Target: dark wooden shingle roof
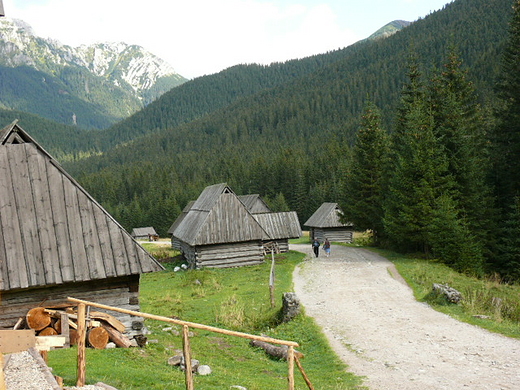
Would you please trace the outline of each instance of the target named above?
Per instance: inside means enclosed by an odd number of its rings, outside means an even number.
[[[162,270],[162,266],[141,247],[75,180],[71,178],[51,156],[14,122],[0,131],[0,290],[8,290],[131,275]]]
[[[250,195],[243,195],[239,196],[240,201],[241,201],[252,214],[264,213],[268,213],[273,212],[258,194],[252,194]]]
[[[152,235],[158,235],[153,227],[142,227],[140,228],[136,228],[132,229],[132,234],[131,232],[132,237],[138,237]]]
[[[340,222],[340,216],[341,210],[337,203],[328,203],[326,202],[321,205],[314,213],[304,224],[304,226],[316,228],[350,227],[353,224],[349,223],[344,224]]]
[[[254,217],[266,231],[272,240],[299,238],[302,234],[301,226],[300,225],[297,214],[294,210],[290,212],[262,213],[253,215]]]

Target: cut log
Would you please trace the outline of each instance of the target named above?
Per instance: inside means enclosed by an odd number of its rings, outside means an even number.
[[[51,318],[50,314],[45,311],[45,308],[41,307],[37,307],[30,310],[29,311],[26,316],[26,322],[29,328],[38,331],[43,329],[47,327],[51,324]]]
[[[77,330],[73,328],[69,329],[69,341],[70,345],[77,345],[78,343],[78,338],[79,338]]]
[[[91,311],[90,314],[90,318],[92,318],[98,320],[104,321],[120,332],[123,333],[126,331],[126,327],[123,323],[113,316],[107,313],[96,311]]]
[[[272,344],[263,341],[255,340],[251,340],[250,345],[264,349],[267,354],[272,357],[279,359],[287,360],[288,352],[288,348],[285,346],[276,346]],[[302,353],[295,350],[293,355],[299,359],[303,358],[304,356]]]
[[[49,336],[58,335],[58,332],[53,327],[49,326],[41,330],[38,334],[40,336]]]
[[[125,335],[118,331],[118,330],[107,324],[102,324],[102,328],[106,330],[109,335],[109,339],[113,342],[119,347],[124,348],[128,348],[132,346],[131,340]]]
[[[97,327],[89,330],[87,336],[87,338],[89,345],[96,349],[105,349],[108,343],[109,339],[109,335],[107,331],[102,327]]]

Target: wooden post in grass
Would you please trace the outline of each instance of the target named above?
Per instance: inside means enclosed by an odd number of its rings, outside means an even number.
[[[185,374],[186,390],[194,390],[193,379],[192,369],[191,356],[191,352],[189,338],[189,328],[186,324],[183,327],[183,350],[185,366]]]
[[[274,308],[275,306],[275,298],[274,294],[275,286],[274,288],[275,278],[275,267],[274,250],[274,246],[272,246],[271,249],[272,261],[270,273],[270,279],[269,283],[270,293],[271,307]]]
[[[295,386],[294,379],[294,347],[289,345],[288,350],[287,356],[288,366],[288,389],[290,390],[294,390]]]
[[[78,303],[78,330],[78,351],[77,368],[78,372],[77,377],[77,386],[82,388],[85,384],[86,380],[86,305],[83,303]]]
[[[315,390],[313,386],[303,368],[301,364],[300,360],[296,354],[295,357],[295,362],[301,373],[309,389],[310,390]]]

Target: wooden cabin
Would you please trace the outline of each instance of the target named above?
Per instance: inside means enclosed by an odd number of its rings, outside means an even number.
[[[254,217],[264,229],[267,233],[269,237],[269,242],[274,242],[281,253],[287,252],[289,249],[289,239],[300,238],[302,234],[302,230],[298,218],[297,214],[294,210],[290,212],[275,212],[254,214]]]
[[[351,243],[353,240],[353,223],[340,223],[341,210],[337,203],[323,203],[303,225],[310,228],[310,235],[311,241],[317,238],[321,243],[327,238],[333,242],[338,242]]]
[[[252,194],[248,195],[243,195],[239,196],[240,201],[241,201],[252,214],[268,213],[272,212],[272,211],[265,202],[260,196],[259,194]]]
[[[163,270],[162,266],[141,247],[59,164],[15,122],[0,131],[0,328],[12,328],[19,318],[23,318],[31,308],[39,306],[54,307],[69,303],[67,297],[82,299],[131,310],[139,311],[139,283],[141,274]],[[144,329],[143,319],[119,313],[109,312],[124,323],[129,335],[141,334]]]
[[[131,235],[134,239],[139,240],[141,240],[156,241],[159,237],[154,228],[152,227],[143,227],[141,228],[136,228],[132,229]]]
[[[172,232],[173,238],[179,242],[180,249],[191,268],[210,267],[233,267],[263,263],[264,259],[262,242],[269,238],[265,231],[226,183],[222,183],[206,187],[197,199],[184,215],[178,217],[182,218]]]

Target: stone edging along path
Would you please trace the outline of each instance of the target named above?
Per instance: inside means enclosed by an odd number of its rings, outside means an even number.
[[[434,310],[426,304],[416,301],[411,290],[400,277],[390,261],[365,249],[340,246],[333,246],[331,256],[327,258],[321,252],[319,258],[311,258],[311,245],[291,245],[291,249],[305,253],[310,257],[296,268],[293,276],[295,291],[309,316],[313,317],[324,333],[337,354],[349,367],[349,371],[366,378],[364,383],[370,390],[440,390],[444,389],[493,390],[520,389],[520,340],[505,337],[459,321]]]

